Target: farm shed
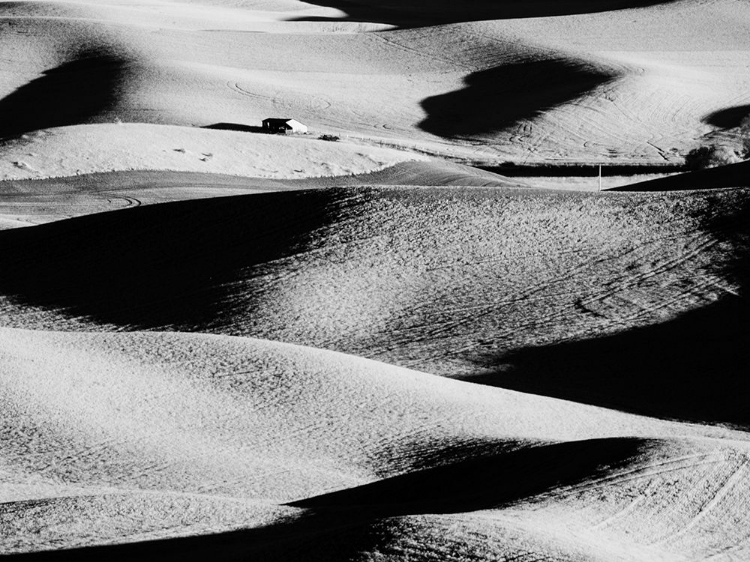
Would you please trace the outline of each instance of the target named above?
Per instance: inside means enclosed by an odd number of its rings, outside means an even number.
[[[263,131],[271,133],[307,133],[308,127],[296,120],[287,118],[270,118],[262,120]]]

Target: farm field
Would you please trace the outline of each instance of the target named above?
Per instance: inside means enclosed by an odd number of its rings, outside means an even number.
[[[43,0],[0,3],[0,554],[21,560],[598,561],[728,562],[750,560],[750,306],[750,162],[742,162],[750,103],[750,4],[742,0],[477,0],[471,3],[374,0]],[[719,145],[725,166],[689,172],[684,161],[692,149]],[[267,118],[295,119],[309,127],[304,134],[265,134],[260,123]]]

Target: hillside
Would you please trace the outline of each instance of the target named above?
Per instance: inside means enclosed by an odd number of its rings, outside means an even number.
[[[750,3],[744,0],[432,0],[37,0],[0,2],[0,555],[20,560],[241,560],[355,562],[537,562],[741,562],[750,558],[750,413],[748,409],[750,346],[750,188],[747,163],[680,174],[688,150],[715,142],[738,150],[742,123],[750,111]],[[307,134],[265,135],[260,123],[270,117],[293,118],[309,126]]]

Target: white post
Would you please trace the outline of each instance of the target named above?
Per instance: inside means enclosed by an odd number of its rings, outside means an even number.
[[[600,163],[599,168],[599,193],[602,189],[602,167]]]

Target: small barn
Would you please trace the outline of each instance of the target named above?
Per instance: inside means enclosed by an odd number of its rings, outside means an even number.
[[[262,127],[265,132],[270,133],[280,133],[284,134],[289,133],[307,133],[309,128],[305,125],[294,119],[286,118],[269,118],[262,121]]]

